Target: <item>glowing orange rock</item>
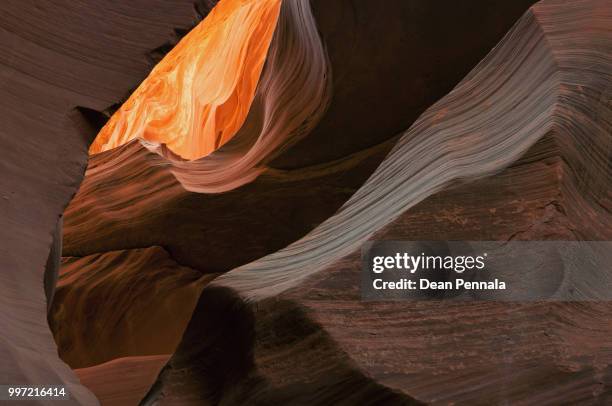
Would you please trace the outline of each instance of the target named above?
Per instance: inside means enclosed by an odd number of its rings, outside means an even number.
[[[282,0],[221,0],[203,21],[179,42],[153,70],[150,74],[101,130],[90,149],[90,155],[120,146],[135,138],[166,144],[170,150],[186,159],[196,159],[207,155],[232,138],[242,125],[250,108],[276,25]]]

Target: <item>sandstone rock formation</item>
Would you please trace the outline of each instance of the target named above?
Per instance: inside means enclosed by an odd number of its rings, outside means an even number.
[[[546,1],[539,3],[527,12],[494,50],[449,94],[425,112],[401,138],[376,171],[339,211],[300,240],[279,251],[220,276],[204,289],[181,343],[145,399],[143,404],[216,401],[274,404],[287,398],[301,404],[355,403],[350,394],[359,394],[360,403],[377,404],[379,395],[389,404],[408,402],[486,404],[506,402],[532,404],[589,403],[604,404],[610,401],[612,327],[609,302],[517,303],[404,302],[364,303],[359,297],[360,247],[368,239],[388,240],[467,239],[611,239],[610,98],[612,39],[609,29],[612,8],[608,1]],[[217,354],[226,345],[241,349],[240,353],[220,366]],[[227,314],[232,323],[219,321],[219,313]],[[330,386],[336,372],[342,379]],[[229,344],[221,337],[238,337]]]
[[[85,180],[66,212],[63,255],[79,257],[95,256],[101,253],[159,246],[165,248],[174,261],[205,274],[224,272],[278,250],[307,233],[333,213],[361,186],[397,140],[392,132],[367,141],[374,146],[364,148],[364,135],[347,137],[355,143],[348,155],[330,161],[297,168],[277,169],[266,163],[277,157],[293,157],[300,162],[312,155],[309,151],[292,153],[295,140],[310,138],[309,128],[319,132],[318,120],[345,120],[348,114],[365,127],[373,130],[371,117],[352,115],[353,99],[368,100],[374,87],[384,84],[388,90],[395,85],[405,89],[401,92],[387,91],[383,104],[394,107],[426,82],[433,85],[406,116],[388,115],[398,127],[409,120],[462,76],[456,69],[439,69],[440,57],[466,70],[488,51],[522,10],[518,4],[508,5],[503,15],[498,8],[484,8],[471,17],[478,21],[495,20],[496,24],[486,23],[488,35],[477,34],[464,22],[452,22],[461,26],[457,38],[435,37],[433,42],[415,43],[407,40],[399,43],[407,54],[426,48],[431,58],[409,66],[406,76],[385,76],[385,69],[401,70],[388,65],[399,49],[387,44],[385,60],[378,62],[378,49],[370,37],[385,30],[384,18],[371,22],[351,13],[367,14],[372,6],[365,4],[353,11],[346,3],[343,12],[314,3],[312,15],[307,1],[283,2],[276,31],[253,106],[244,126],[230,142],[202,160],[183,161],[164,146],[154,147],[136,141],[91,157]],[[75,347],[74,343],[90,343],[73,318],[62,317],[58,301],[50,316],[63,354],[73,367],[84,367],[116,357],[143,354],[120,350],[116,337],[96,335],[100,351],[89,345]],[[401,25],[401,18],[417,19],[433,13],[431,6],[423,6],[418,15],[410,16],[411,6],[403,2],[390,3],[388,16],[404,38],[410,35]],[[356,38],[348,42],[325,20],[336,14],[349,13],[346,22],[353,25]],[[320,148],[325,151],[347,136],[330,129]],[[354,55],[361,62],[348,64],[344,61],[349,45],[356,48]],[[440,24],[448,22],[453,11],[445,9],[434,15]],[[90,308],[97,308],[98,300],[81,297],[82,303],[90,303],[84,312],[95,318]],[[165,353],[173,349],[167,343],[148,350],[150,354]],[[316,28],[318,24],[329,58],[325,55]],[[60,282],[62,291],[72,290],[71,281]],[[332,100],[328,112],[320,111],[329,96]],[[330,72],[334,86],[332,95],[328,95]],[[96,296],[95,291],[84,287],[83,294]],[[454,44],[464,50],[459,60]],[[97,358],[101,351],[110,351],[104,358]],[[345,92],[350,92],[351,97],[337,96]],[[89,266],[80,273],[96,270]],[[377,77],[367,76],[373,69]],[[363,65],[370,59],[372,66]],[[62,331],[60,316],[65,323]]]
[[[368,240],[611,240],[612,234],[612,6],[607,0],[546,0],[445,2],[390,0],[383,3],[342,0],[225,0],[209,15],[216,0],[111,4],[62,2],[54,8],[10,2],[0,5],[2,102],[8,122],[0,131],[4,143],[0,226],[5,242],[0,260],[4,290],[0,328],[8,382],[67,384],[75,404],[138,404],[495,404],[612,403],[612,307],[609,302],[363,302],[360,296],[361,248]],[[243,29],[225,49],[220,35],[225,25]],[[224,72],[211,56],[234,61]]]
[[[194,159],[207,155],[231,139],[242,126],[249,111],[277,22],[281,1],[277,0],[257,1],[225,0],[213,9],[209,15],[180,41],[155,67],[151,73],[112,117],[100,132],[89,150],[92,154],[118,147],[135,138],[166,144],[173,152],[185,158]]]

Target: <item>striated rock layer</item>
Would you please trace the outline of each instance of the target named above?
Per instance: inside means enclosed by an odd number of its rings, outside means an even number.
[[[290,398],[293,404],[353,404],[357,395],[360,404],[401,404],[419,401],[435,404],[511,404],[610,403],[612,375],[610,303],[584,302],[539,303],[449,302],[361,303],[359,295],[360,247],[367,240],[481,239],[485,240],[528,239],[609,240],[612,236],[612,105],[610,101],[612,81],[612,4],[604,0],[544,0],[529,10],[499,44],[455,89],[424,113],[401,138],[367,182],[336,213],[303,238],[284,249],[222,275],[205,288],[179,346],[142,404],[195,404],[208,403],[277,404]]]
[[[312,11],[328,54],[333,75],[332,92],[333,96],[326,114],[308,136],[303,138],[291,148],[274,158],[269,164],[274,168],[293,169],[336,160],[385,141],[408,128],[422,112],[447,93],[493,48],[524,12],[536,0],[471,0],[468,5],[461,2],[437,2],[418,0],[386,0],[382,8],[379,2],[344,0],[311,0]]]
[[[324,7],[315,4],[312,14],[307,1],[284,1],[254,103],[244,126],[234,138],[214,153],[200,160],[183,162],[161,146],[150,153],[136,142],[92,157],[84,183],[66,213],[64,253],[69,256],[83,256],[106,251],[148,247],[154,245],[163,246],[179,262],[204,272],[223,272],[277,250],[305,234],[340,207],[373,171],[396,140],[393,132],[372,141],[372,147],[363,148],[362,139],[352,133],[330,128],[318,144],[321,150],[333,150],[338,139],[356,143],[351,153],[322,163],[307,161],[312,151],[300,152],[290,145],[297,140],[310,138],[309,130],[320,133],[318,122],[341,119],[348,114],[354,122],[369,128],[379,115],[353,115],[350,109],[355,100],[369,100],[375,82],[387,89],[377,104],[395,106],[425,82],[438,83],[413,110],[418,112],[459,80],[455,70],[436,71],[440,59],[454,60],[455,68],[468,70],[501,38],[500,26],[509,25],[519,14],[519,2],[501,2],[474,13],[471,21],[460,22],[455,37],[435,40],[407,41],[408,33],[402,34],[404,48],[385,48],[385,65],[378,64],[380,47],[373,46],[371,35],[385,29],[390,22],[399,27],[411,8],[405,2],[390,2],[384,14],[371,23],[350,17],[354,11],[364,15],[371,7],[367,2],[354,9],[349,5]],[[385,70],[394,55],[414,52],[417,45],[435,54],[419,63],[419,70],[408,64],[405,76],[387,75]],[[357,37],[349,43],[328,22],[335,14],[355,26]],[[438,25],[451,19],[453,8],[434,11],[429,5],[421,5],[416,16],[436,18]],[[281,171],[266,163],[281,156],[307,163],[303,166]],[[334,97],[327,113],[321,110],[327,103],[330,72],[340,72],[333,82]],[[347,64],[344,55],[351,53],[361,61],[371,60],[373,65]],[[330,54],[328,64],[316,28],[317,24]],[[457,49],[468,55],[456,60]],[[346,92],[351,92],[352,98],[335,97]],[[368,78],[367,85],[356,85],[356,81]],[[411,108],[410,117],[395,124],[414,119]],[[496,21],[495,27],[489,27],[489,21]],[[486,21],[486,30],[479,24]]]

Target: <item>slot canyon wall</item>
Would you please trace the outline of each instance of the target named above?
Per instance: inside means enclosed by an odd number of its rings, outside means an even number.
[[[216,1],[130,2],[67,2],[57,5],[11,1],[0,4],[1,98],[6,118],[3,128],[2,220],[2,353],[9,382],[66,383],[76,404],[148,404],[518,404],[605,403],[611,400],[612,307],[609,302],[515,303],[477,302],[361,302],[359,293],[360,249],[367,240],[610,240],[612,236],[612,4],[605,0],[577,0],[434,2],[420,0],[360,1],[287,0],[253,1],[221,0],[226,8],[214,8]],[[207,47],[208,32],[223,26],[246,29],[230,49],[241,51],[217,57],[224,38],[212,36],[209,52],[193,53],[194,43]],[[212,101],[213,77],[231,90]],[[214,62],[233,57],[236,69],[223,71]],[[266,11],[268,18],[253,18],[253,10]],[[237,21],[232,6],[246,12]]]
[[[89,144],[95,139],[102,112],[121,102],[146,76],[155,61],[158,47],[176,42],[178,32],[189,29],[201,18],[192,1],[167,2],[163,1],[111,2],[88,1],[84,2],[62,1],[56,2],[7,0],[0,3],[0,100],[3,115],[0,137],[2,141],[0,187],[0,221],[1,245],[0,264],[3,292],[0,299],[2,314],[0,329],[3,384],[65,384],[75,404],[98,404],[94,395],[81,385],[71,369],[58,357],[56,344],[48,327],[46,293],[51,296],[59,264],[62,213],[78,189],[87,164]]]

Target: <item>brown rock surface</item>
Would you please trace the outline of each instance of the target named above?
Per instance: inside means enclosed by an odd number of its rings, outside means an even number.
[[[0,3],[0,104],[3,116],[0,128],[1,155],[0,160],[0,230],[2,245],[0,256],[1,281],[2,287],[0,333],[3,383],[26,384],[66,384],[74,402],[92,405],[96,402],[92,394],[80,385],[72,372],[59,358],[46,318],[47,306],[43,284],[45,269],[49,272],[47,293],[51,293],[52,280],[57,266],[57,249],[50,254],[61,214],[78,187],[87,161],[87,147],[95,134],[88,119],[92,117],[87,109],[75,110],[78,106],[101,111],[118,102],[143,78],[151,66],[146,54],[175,37],[174,28],[189,28],[197,18],[193,1],[140,1],[130,2],[68,1],[44,2],[8,0]]]

